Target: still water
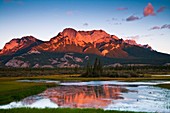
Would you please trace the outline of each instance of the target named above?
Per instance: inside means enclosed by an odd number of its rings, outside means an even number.
[[[9,108],[26,107],[47,108],[45,107],[54,108],[62,107],[77,108],[101,108],[105,110],[118,110],[133,111],[154,112],[170,112],[170,90],[162,88],[156,87],[154,85],[162,83],[168,83],[170,82],[161,81],[139,82],[130,82],[108,81],[101,81],[79,82],[69,82],[49,81],[59,84],[59,86],[51,88],[50,88],[39,94],[28,97],[18,102],[13,102],[9,104],[1,106],[0,107],[1,108]],[[21,81],[24,82],[33,82],[28,80],[26,81]],[[49,82],[47,81],[49,80],[45,81],[43,82]]]

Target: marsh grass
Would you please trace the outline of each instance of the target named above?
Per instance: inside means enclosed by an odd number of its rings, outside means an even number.
[[[28,96],[34,95],[40,93],[46,89],[50,87],[55,86],[55,84],[39,83],[24,83],[13,81],[0,81],[0,105],[9,103],[13,101],[18,101]]]
[[[160,85],[155,85],[162,88],[170,89],[170,84],[158,84]]]
[[[111,110],[105,111],[101,109],[87,109],[73,108],[75,109],[67,108],[56,108],[58,109],[50,108],[41,109],[33,108],[16,108],[12,109],[0,109],[0,113],[145,113],[143,112],[132,112],[128,111],[130,112],[126,111],[113,111]]]

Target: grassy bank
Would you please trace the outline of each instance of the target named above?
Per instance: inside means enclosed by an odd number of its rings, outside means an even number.
[[[0,68],[0,77],[20,77],[43,76],[53,75],[58,74],[56,75],[67,74],[81,74],[85,72],[86,72],[86,67],[77,67],[75,68]],[[119,73],[128,73],[145,74],[158,74],[156,75],[163,74],[170,74],[170,66],[124,66],[122,67],[103,67],[103,71],[106,73],[118,72]]]
[[[8,109],[6,110],[2,109],[1,108],[0,113],[143,113],[141,112],[135,112],[119,111],[110,111],[112,110],[108,111],[105,111],[101,109],[75,109],[65,108],[49,109],[47,108],[43,109],[27,108],[17,108],[15,109]]]
[[[170,84],[158,84],[160,85],[155,85],[162,88],[170,89]]]
[[[24,83],[13,81],[2,80],[1,78],[0,83],[0,105],[6,104],[11,102],[14,101],[18,101],[28,96],[30,96],[36,94],[37,94],[43,91],[49,87],[55,86],[54,84],[40,83]]]
[[[28,79],[33,80],[37,79],[50,80],[68,81],[91,81],[106,80],[111,80],[126,81],[143,81],[158,80],[163,80],[170,81],[170,76],[154,76],[146,75],[143,77],[131,77],[127,78],[115,77],[117,78],[111,77],[89,77],[91,78],[85,77],[80,77],[80,74],[75,74],[65,75],[61,74],[63,75],[51,75],[43,76],[27,77],[2,77],[1,76],[0,81],[10,80],[12,81],[17,80]]]
[[[51,74],[47,75],[43,76],[45,75],[27,76],[26,76],[8,77],[4,76],[6,77],[0,77],[0,81],[11,81],[25,79],[38,79],[53,80],[68,81],[88,81],[103,80],[113,80],[128,81],[140,81],[155,80],[169,80],[170,82],[170,76],[151,76],[151,74],[144,74],[143,77],[81,77],[81,74]],[[6,73],[8,73],[7,71]]]

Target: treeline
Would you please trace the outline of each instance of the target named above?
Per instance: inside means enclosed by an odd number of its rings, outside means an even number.
[[[44,76],[49,75],[64,74],[80,74],[84,72],[84,68],[78,67],[74,67],[76,68],[0,68],[0,77],[14,77],[27,76],[25,77],[34,76]]]
[[[123,66],[107,67],[103,67],[101,62],[99,58],[98,60],[97,57],[93,65],[90,65],[88,62],[85,73],[81,74],[82,77],[122,77],[126,78],[131,77],[143,77],[147,74],[170,74],[170,66],[148,66],[150,65],[146,66]]]
[[[103,68],[102,64],[101,63],[100,59],[96,58],[95,63],[94,61],[94,65],[90,65],[88,62],[86,69],[86,72],[80,75],[83,77],[122,77],[126,78],[131,77],[143,77],[143,75],[139,74],[134,71],[129,71],[131,70],[125,71],[120,70],[118,71],[117,69],[117,71],[113,68]]]
[[[90,65],[90,63],[88,63],[86,68],[86,72],[81,75],[81,76],[86,77],[99,77],[103,76],[104,72],[103,74],[103,67],[99,59],[97,58],[96,57],[94,64],[95,65]]]
[[[96,59],[94,63],[87,63],[87,66],[85,67],[66,68],[0,68],[0,77],[11,77],[24,76],[28,77],[29,76],[44,76],[48,75],[65,74],[80,74],[85,77],[99,77],[103,76],[110,77],[118,77],[122,76],[125,77],[136,76],[144,74],[170,74],[170,66],[133,66],[109,67],[104,67],[99,59]]]

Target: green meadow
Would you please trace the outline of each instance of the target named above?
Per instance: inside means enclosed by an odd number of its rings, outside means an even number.
[[[113,111],[111,110],[105,111],[101,109],[84,109],[76,108],[72,109],[68,108],[56,108],[58,109],[50,108],[41,109],[33,108],[16,108],[14,109],[6,109],[8,110],[2,109],[1,108],[0,113],[145,113],[143,112],[139,112],[123,111]]]

